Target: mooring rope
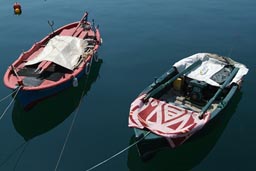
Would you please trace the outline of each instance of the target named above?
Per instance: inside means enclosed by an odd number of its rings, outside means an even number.
[[[20,149],[21,148],[25,145],[26,145],[27,142],[26,141],[21,144],[16,148],[15,149],[14,151],[7,156],[5,160],[4,160],[0,163],[0,167],[1,167],[9,161],[13,155],[15,155]]]
[[[19,162],[25,151],[25,150],[28,145],[30,141],[26,142],[23,149],[19,155],[17,161],[16,162],[13,170],[15,171],[17,167]]]
[[[150,132],[146,132],[148,133],[144,134],[144,136],[140,138],[140,139],[136,141],[132,144],[122,150],[106,159],[99,163],[86,170],[86,171],[90,171],[100,166],[114,158],[126,151],[128,150],[140,142],[147,136],[151,133]]]
[[[1,113],[0,120],[1,120],[7,111],[10,107],[11,105],[14,101],[17,95],[21,88],[21,86],[17,88],[17,91],[15,90],[16,91],[14,96],[12,100],[7,106],[2,114]]]
[[[54,171],[57,171],[58,168],[61,160],[69,138],[74,125],[75,121],[77,117],[78,113],[85,90],[84,90],[81,95],[81,97],[76,111],[73,118],[70,126],[66,137],[61,151],[57,162],[55,167]],[[90,171],[100,166],[114,158],[131,148],[140,142],[147,136],[151,133],[149,132],[146,133],[146,134],[135,142],[122,150],[108,158],[101,162],[97,164],[86,170],[86,171]]]
[[[75,122],[76,118],[77,117],[80,106],[83,96],[83,95],[85,91],[86,90],[84,90],[81,95],[81,96],[77,109],[75,113],[72,121],[67,135],[64,142],[62,149],[57,162],[55,167],[54,171],[57,171],[58,167],[62,157],[67,143],[72,130],[73,126]]]
[[[4,101],[6,99],[16,92],[17,91],[19,90],[17,89],[16,88],[13,92],[6,96],[1,99],[0,102]]]

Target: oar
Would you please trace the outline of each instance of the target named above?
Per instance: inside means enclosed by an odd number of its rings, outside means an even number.
[[[76,33],[77,30],[80,26],[84,19],[86,19],[87,22],[87,20],[88,12],[85,12],[85,13],[81,19],[79,23],[73,33],[72,36]]]
[[[162,84],[158,87],[146,95],[143,99],[143,101],[147,101],[149,98],[154,96],[162,90],[166,88],[168,86],[179,77],[189,72],[193,69],[199,66],[199,64],[200,66],[202,62],[203,61],[199,60],[197,61],[184,70],[179,73],[173,77],[168,81],[166,83]]]
[[[231,79],[235,76],[239,69],[240,68],[234,68],[229,76],[225,81],[220,87],[216,93],[215,94],[202,109],[199,115],[199,119],[202,119],[204,114],[213,102],[218,96],[226,86],[230,83]]]
[[[150,86],[143,90],[143,92],[149,94],[149,93],[160,85],[163,84],[173,77],[173,73],[175,72],[175,68],[173,67],[171,68],[165,73],[159,77],[157,78],[155,78],[154,83],[153,82]]]

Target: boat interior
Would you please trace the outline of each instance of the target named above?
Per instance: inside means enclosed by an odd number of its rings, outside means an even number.
[[[213,86],[206,83],[202,81],[191,79],[185,76],[181,77],[180,77],[174,81],[171,85],[166,88],[165,92],[160,95],[159,99],[176,105],[196,112],[200,112],[202,109],[207,103],[215,94],[219,88],[220,87]],[[214,100],[214,101],[208,109],[207,111],[211,112],[215,110],[217,107],[222,98],[228,93],[228,88],[225,88],[219,97]]]

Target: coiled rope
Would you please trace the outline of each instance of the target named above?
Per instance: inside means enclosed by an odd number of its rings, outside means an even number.
[[[148,133],[144,134],[144,136],[140,138],[140,139],[136,141],[132,144],[122,150],[108,158],[97,164],[86,170],[86,171],[90,171],[100,166],[114,158],[126,151],[136,145],[140,142],[147,136],[151,133],[150,132],[146,132]]]
[[[14,101],[17,95],[21,88],[21,86],[20,86],[14,91],[16,91],[14,96],[12,100],[7,106],[2,114],[1,113],[0,120],[1,120],[7,111],[10,107],[11,105]]]

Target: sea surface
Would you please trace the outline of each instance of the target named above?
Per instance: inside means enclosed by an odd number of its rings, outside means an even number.
[[[99,24],[103,40],[99,53],[102,63],[95,67],[89,81],[81,80],[78,88],[71,88],[58,95],[43,101],[29,111],[24,111],[17,102],[12,103],[12,97],[0,102],[0,114],[4,114],[0,121],[0,171],[48,171],[52,170],[67,171],[84,171],[117,153],[131,144],[134,133],[128,126],[128,117],[130,104],[138,94],[158,76],[165,72],[175,61],[199,52],[209,52],[231,57],[235,60],[245,64],[249,69],[249,74],[245,77],[241,92],[237,94],[220,119],[195,140],[189,142],[174,150],[164,150],[158,153],[152,160],[143,163],[138,157],[136,148],[131,148],[94,170],[101,171],[175,171],[183,170],[206,171],[226,170],[239,171],[247,171],[256,170],[256,139],[255,128],[256,114],[255,110],[256,84],[255,70],[256,64],[256,0],[145,0],[40,0],[20,0],[23,13],[19,16],[14,15],[12,5],[17,1],[0,0],[0,75],[2,79],[8,66],[18,57],[21,52],[29,49],[33,43],[39,40],[52,31],[47,21],[54,22],[54,29],[74,21],[79,21],[85,11],[89,11],[89,20],[95,19],[95,24]],[[0,85],[0,99],[10,94],[11,90],[7,89],[1,80]],[[60,154],[75,115],[75,121],[59,163],[58,161]],[[10,103],[9,109],[4,113]]]

